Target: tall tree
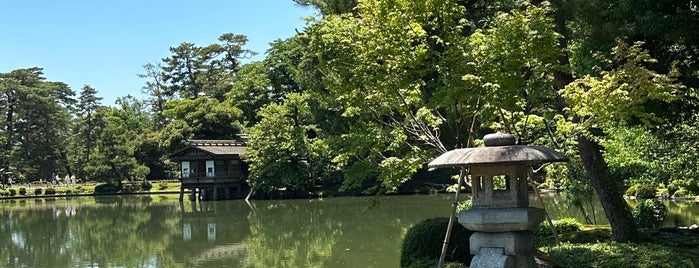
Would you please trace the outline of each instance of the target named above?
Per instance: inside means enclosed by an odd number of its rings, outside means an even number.
[[[84,144],[84,150],[81,159],[85,162],[90,162],[90,155],[96,143],[97,135],[99,132],[98,126],[100,125],[97,121],[100,119],[96,118],[97,109],[101,106],[100,102],[102,98],[97,96],[97,91],[92,87],[86,84],[82,89],[80,93],[79,101],[77,105],[77,113],[80,124],[77,128],[80,138],[79,140]]]
[[[161,64],[149,64],[144,65],[145,74],[139,74],[139,78],[147,79],[142,91],[150,96],[149,100],[152,112],[156,118],[156,128],[160,129],[165,126],[166,122],[163,112],[165,108],[165,103],[172,98],[166,95],[166,84]]]
[[[316,8],[324,15],[335,15],[353,12],[358,3],[358,0],[294,0],[295,3],[302,6],[311,6]]]
[[[322,136],[321,130],[314,124],[313,116],[308,101],[309,96],[305,94],[290,93],[283,103],[273,103],[261,109],[260,114],[263,119],[250,130],[251,139],[249,143],[250,153],[245,156],[250,163],[250,173],[249,183],[259,191],[272,195],[278,188],[286,188],[288,193],[293,194],[313,192],[316,184],[330,179],[334,171],[328,157],[331,153],[329,146]]]
[[[101,130],[100,136],[92,157],[90,161],[84,169],[88,180],[105,181],[111,183],[120,187],[123,179],[136,180],[144,179],[150,172],[149,168],[138,161],[134,155],[140,139],[144,130],[148,125],[148,116],[145,112],[145,104],[130,96],[118,98],[117,103],[118,107],[106,107],[100,110],[104,115],[104,126]]]
[[[165,96],[192,99],[202,96],[206,96],[220,100],[224,99],[224,94],[229,90],[231,77],[237,70],[241,59],[254,55],[254,52],[243,48],[247,41],[247,36],[227,33],[219,37],[220,44],[212,44],[205,47],[199,47],[192,43],[185,42],[176,47],[169,48],[173,55],[164,59],[162,78],[166,85]]]
[[[5,170],[14,170],[16,177],[29,179],[48,178],[56,170],[64,170],[68,173],[73,172],[67,160],[66,147],[70,126],[70,112],[75,102],[73,98],[74,93],[66,84],[59,82],[48,82],[42,77],[41,68],[31,68],[15,70],[6,74],[2,74],[2,87],[4,95],[5,128],[4,135],[5,147],[3,161]]]

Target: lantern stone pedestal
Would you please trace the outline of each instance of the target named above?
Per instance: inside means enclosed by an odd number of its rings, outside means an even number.
[[[470,253],[475,255],[469,267],[537,267],[534,259],[535,245],[534,235],[531,230],[544,220],[546,212],[542,209],[529,207],[528,190],[528,183],[533,163],[567,161],[566,157],[548,148],[536,146],[515,145],[515,137],[509,134],[496,133],[487,135],[483,139],[486,147],[457,149],[445,153],[433,160],[428,166],[433,167],[460,167],[468,170],[471,181],[473,208],[460,213],[458,222],[475,233],[470,237]]]
[[[473,209],[462,212],[459,216],[459,222],[468,229],[476,231],[470,238],[470,254],[475,255],[469,267],[536,267],[534,260],[535,244],[534,235],[530,230],[544,220],[544,210],[530,207],[528,208],[506,208],[484,209]]]

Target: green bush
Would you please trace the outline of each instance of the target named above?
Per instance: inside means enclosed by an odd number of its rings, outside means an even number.
[[[632,211],[632,215],[638,227],[647,228],[655,228],[660,226],[667,216],[667,207],[660,201],[656,199],[647,199],[640,202],[634,207]]]
[[[151,182],[147,180],[144,180],[141,184],[141,190],[144,191],[149,191],[151,190],[153,186]]]
[[[9,196],[9,191],[5,189],[0,189],[0,196]]]
[[[656,191],[655,187],[651,184],[639,184],[637,188],[635,195],[638,198],[655,198]]]
[[[85,192],[85,190],[81,185],[77,185],[72,188],[72,192],[76,194],[79,194]]]
[[[96,186],[95,186],[94,190],[95,194],[106,194],[117,193],[120,189],[117,185],[109,183],[104,183]]]
[[[50,188],[46,188],[44,192],[44,195],[55,195],[56,193],[56,189],[52,187],[48,187]]]
[[[34,195],[42,195],[43,191],[43,189],[41,188],[35,188],[34,191]]]
[[[169,184],[169,183],[165,181],[162,181],[158,183],[158,186],[159,190],[164,190],[168,188]]]
[[[9,188],[8,190],[9,194],[9,196],[13,196],[17,195],[17,189],[13,188]]]
[[[19,194],[24,196],[25,194],[26,196],[27,191],[26,187],[23,186],[19,188]]]
[[[688,196],[688,191],[687,191],[683,188],[679,188],[679,189],[675,191],[672,195],[672,198],[683,198],[687,196]]]
[[[678,256],[668,248],[663,246],[652,244],[609,243],[579,244],[563,243],[562,245],[553,247],[549,249],[549,256],[562,264],[563,267],[636,267],[640,268],[671,267],[693,267],[691,260],[685,259]]]
[[[582,227],[582,225],[577,219],[573,218],[565,218],[554,221],[554,225],[558,234],[570,233],[580,231]],[[551,229],[549,225],[548,221],[542,221],[532,232],[537,236],[548,236],[552,235]]]
[[[408,230],[402,244],[400,263],[400,267],[432,267],[436,266],[440,256],[444,238],[447,228],[449,219],[446,217],[438,217],[425,220],[417,224]],[[445,259],[448,262],[460,262],[465,264],[469,264],[472,257],[469,250],[469,239],[472,233],[460,224],[454,223],[452,231],[447,255]]]

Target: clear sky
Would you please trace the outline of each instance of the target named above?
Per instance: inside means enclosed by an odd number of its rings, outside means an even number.
[[[78,94],[85,84],[95,88],[103,99],[102,104],[112,105],[117,97],[131,95],[142,98],[141,89],[146,81],[136,76],[143,73],[143,64],[161,62],[162,58],[170,56],[169,48],[188,41],[200,47],[215,43],[221,34],[229,32],[248,36],[247,48],[260,53],[250,60],[262,60],[270,42],[292,36],[306,26],[303,17],[314,15],[315,10],[298,6],[291,0],[79,0],[0,0],[0,74],[21,68],[42,67],[47,81],[58,81],[66,83]]]

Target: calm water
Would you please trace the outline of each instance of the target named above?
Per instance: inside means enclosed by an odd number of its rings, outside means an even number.
[[[453,196],[448,195],[383,197],[378,207],[370,208],[373,198],[329,198],[321,200],[254,201],[250,204],[240,200],[194,203],[187,201],[180,205],[176,195],[164,196],[94,197],[12,200],[0,201],[0,264],[4,267],[398,267],[402,237],[411,226],[426,218],[448,215]],[[695,221],[699,221],[699,205],[686,203],[678,206],[670,205],[673,223]],[[544,196],[554,217],[561,213],[577,215],[559,198]],[[603,213],[596,211],[599,223],[605,223]]]

